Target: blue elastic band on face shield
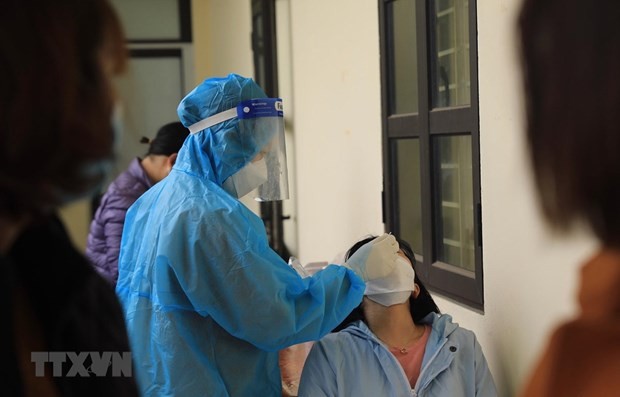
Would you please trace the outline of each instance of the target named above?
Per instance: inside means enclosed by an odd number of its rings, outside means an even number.
[[[188,128],[190,133],[194,134],[218,124],[236,117],[240,119],[247,119],[263,117],[283,117],[283,107],[281,98],[259,98],[257,99],[252,99],[240,102],[237,106],[204,119],[192,125]]]

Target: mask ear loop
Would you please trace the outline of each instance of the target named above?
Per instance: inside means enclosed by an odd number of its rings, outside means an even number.
[[[237,108],[235,107],[219,113],[204,119],[192,125],[188,128],[191,134],[195,134],[207,128],[211,127],[215,125],[231,119],[237,117]]]

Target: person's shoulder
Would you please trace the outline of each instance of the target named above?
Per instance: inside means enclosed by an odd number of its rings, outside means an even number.
[[[462,347],[466,347],[470,348],[475,351],[479,343],[475,333],[471,330],[459,326],[448,336],[448,340],[455,342],[459,341],[458,342]]]
[[[432,328],[446,335],[449,339],[456,340],[469,344],[473,344],[477,340],[475,333],[472,331],[459,325],[460,324],[454,321],[451,315],[445,313],[440,315],[433,313],[434,320],[432,323]]]
[[[142,193],[149,188],[147,176],[144,171],[140,172],[136,172],[130,165],[130,167],[118,175],[110,185],[106,193],[106,194],[129,195],[134,195],[137,193]],[[137,167],[141,167],[138,162]]]
[[[212,194],[205,192],[202,194],[189,194],[177,200],[179,213],[211,214],[212,217],[220,217],[224,218],[228,217],[229,213],[236,211],[241,207],[241,203],[237,200],[231,197],[226,197],[220,194]]]
[[[359,328],[356,323],[351,323],[344,328],[339,331],[335,332],[331,332],[320,339],[320,342],[329,343],[340,343],[345,340],[350,340],[359,336],[356,335],[359,333]]]
[[[101,199],[100,204],[101,212],[100,216],[108,215],[112,214],[108,211],[120,210],[124,213],[147,189],[146,187],[138,185],[124,187],[114,186],[111,185]]]
[[[176,195],[177,197],[166,201],[174,202],[178,207],[178,211],[182,213],[209,214],[210,217],[221,218],[228,218],[231,213],[237,213],[249,211],[245,205],[239,200],[229,194],[216,184],[210,181],[201,181],[201,183],[195,183],[195,178],[188,179],[181,177],[162,181],[168,183],[163,194],[164,195]]]
[[[589,355],[597,355],[603,352],[608,352],[615,351],[620,364],[620,319],[610,317],[594,319],[580,318],[564,323],[556,328],[551,335],[550,340],[550,346],[554,346],[560,349],[580,350],[580,354]]]
[[[367,343],[368,340],[372,338],[367,328],[361,321],[357,321],[350,324],[345,328],[340,331],[331,333],[322,338],[326,343],[334,346],[339,345],[357,345],[363,343]]]
[[[333,332],[328,334],[324,336],[318,341],[315,343],[319,344],[332,346],[337,345],[343,343],[343,341],[350,339],[351,335],[345,332],[340,331],[338,332]]]
[[[33,295],[40,299],[39,304],[51,310],[57,310],[70,304],[74,303],[79,306],[83,299],[82,294],[95,293],[92,291],[101,291],[109,296],[114,297],[114,290],[107,283],[95,270],[87,258],[75,248],[64,226],[55,214],[39,220],[28,228],[12,248],[10,255],[13,260],[27,270],[27,283],[32,286]],[[50,263],[62,265],[54,266],[49,266]],[[98,304],[93,300],[93,308]]]
[[[349,332],[345,329],[338,332],[333,332],[326,335],[314,343],[313,349],[320,350],[321,354],[330,359],[339,361],[348,359],[346,357],[358,357],[361,351],[365,350],[364,346],[369,343],[367,339],[363,338],[360,334]]]
[[[554,384],[550,387],[563,390],[580,391],[581,395],[611,395],[620,388],[620,333],[620,320],[611,318],[605,319],[576,319],[565,323],[559,326],[552,332],[536,372],[542,374],[534,379],[529,387],[535,387],[541,382],[552,379],[561,380],[561,384]]]
[[[444,313],[438,313],[432,312],[422,319],[422,324],[430,325],[434,330],[447,334],[463,329],[453,318],[450,314]]]

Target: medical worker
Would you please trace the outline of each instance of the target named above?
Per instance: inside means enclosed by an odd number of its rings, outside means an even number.
[[[393,236],[383,235],[366,245],[342,267],[331,265],[311,277],[303,278],[270,248],[262,220],[242,204],[239,198],[253,191],[260,200],[284,199],[288,194],[282,104],[280,99],[267,98],[262,89],[251,79],[232,74],[226,77],[207,79],[186,96],[177,108],[180,119],[192,133],[185,142],[169,176],[142,195],[128,211],[122,237],[117,292],[124,307],[139,385],[145,396],[281,396],[282,390],[277,351],[297,343],[318,339],[335,327],[361,302],[367,280],[384,277],[394,269],[399,247]]]

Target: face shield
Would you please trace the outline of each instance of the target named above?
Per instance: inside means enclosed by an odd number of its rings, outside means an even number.
[[[247,153],[246,163],[242,169],[224,181],[224,188],[239,198],[251,193],[257,201],[271,201],[289,199],[288,178],[282,100],[278,98],[260,98],[240,102],[236,107],[214,115],[192,125],[188,128],[192,134],[197,133],[205,129],[234,118],[238,118],[238,126],[243,153]]]

